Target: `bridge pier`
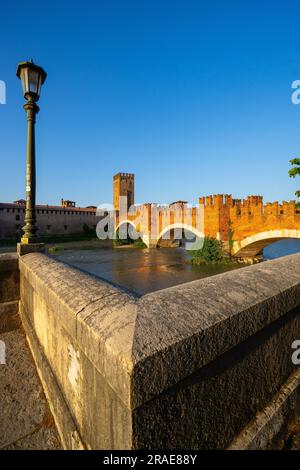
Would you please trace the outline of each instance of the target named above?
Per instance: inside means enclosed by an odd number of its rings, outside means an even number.
[[[158,239],[152,239],[148,236],[150,235],[142,235],[142,239],[145,244],[146,244],[147,248],[152,249],[157,248]]]

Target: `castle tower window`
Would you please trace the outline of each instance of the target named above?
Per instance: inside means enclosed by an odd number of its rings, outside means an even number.
[[[64,225],[64,230],[67,230],[68,228],[68,226],[66,225]]]
[[[51,225],[47,225],[47,230],[51,230]]]
[[[20,215],[16,215],[16,220],[20,220]]]

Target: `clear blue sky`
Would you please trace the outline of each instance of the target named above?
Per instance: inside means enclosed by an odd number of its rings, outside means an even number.
[[[20,83],[15,75],[16,62],[31,58],[46,69],[48,75],[39,104],[41,108],[37,121],[37,201],[44,203],[58,203],[61,197],[76,200],[79,205],[98,204],[112,200],[112,175],[119,171],[135,172],[136,177],[136,202],[166,202],[182,198],[194,203],[198,196],[215,193],[231,193],[236,197],[244,197],[248,194],[263,194],[266,200],[294,199],[294,190],[300,189],[300,180],[288,179],[289,159],[300,155],[300,106],[291,105],[291,81],[300,79],[299,2],[243,1],[136,0],[60,1],[22,1],[1,2],[0,47],[0,78],[7,84],[7,105],[0,105],[0,200],[5,202],[24,197],[25,171],[26,120]]]

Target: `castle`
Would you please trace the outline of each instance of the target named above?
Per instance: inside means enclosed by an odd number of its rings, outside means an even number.
[[[59,235],[70,235],[83,233],[83,226],[86,225],[92,229],[96,229],[97,222],[101,219],[96,214],[96,206],[90,206],[85,208],[76,207],[76,202],[62,199],[61,206],[43,205],[36,205],[36,212],[38,231],[38,236]],[[0,203],[0,238],[20,238],[22,235],[22,227],[24,226],[25,208],[26,201],[22,199],[9,203]]]

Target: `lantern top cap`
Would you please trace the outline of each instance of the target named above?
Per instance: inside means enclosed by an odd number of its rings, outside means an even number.
[[[41,75],[41,81],[42,85],[45,81],[47,76],[47,74],[43,68],[33,63],[33,62],[32,58],[30,61],[20,62],[18,65],[16,75],[19,77],[17,78],[21,78],[21,73],[22,69],[27,68],[29,68],[36,71],[37,72]]]

